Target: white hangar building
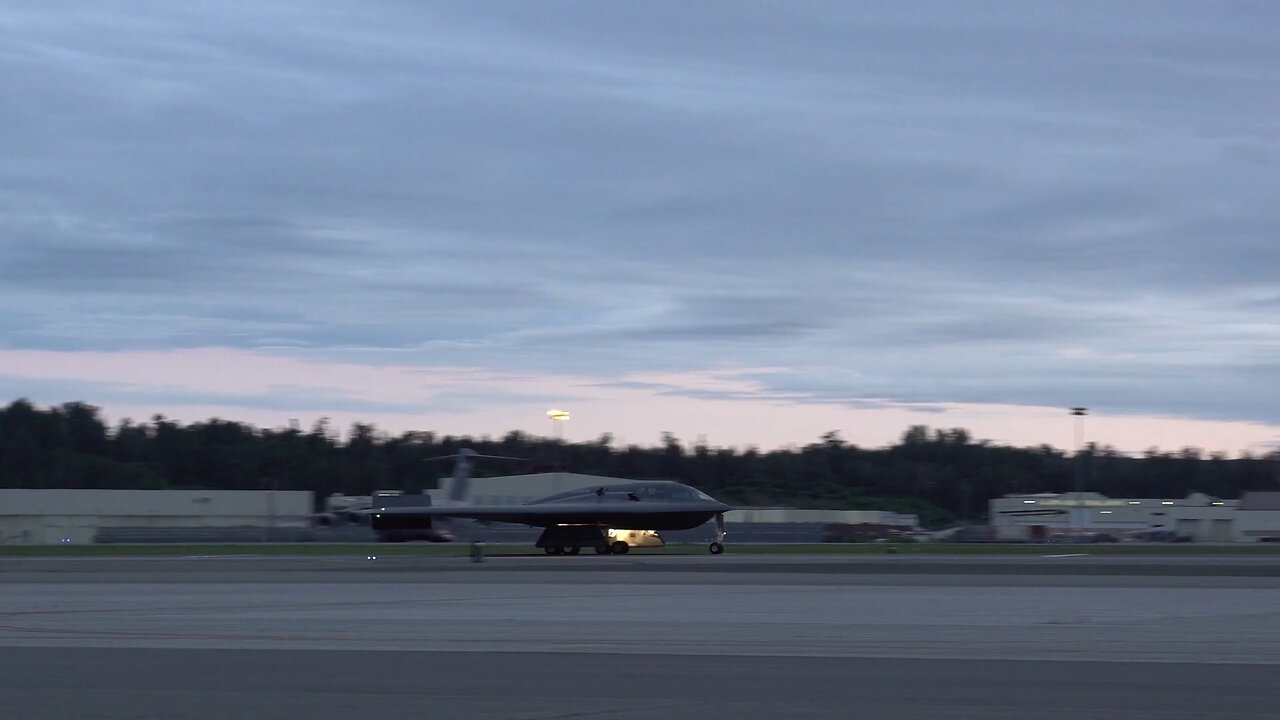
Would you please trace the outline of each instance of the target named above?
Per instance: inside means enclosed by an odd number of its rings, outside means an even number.
[[[1152,536],[1203,542],[1257,542],[1280,538],[1280,492],[1246,492],[1240,500],[1224,500],[1197,493],[1181,498],[1113,499],[1096,492],[1007,495],[989,502],[989,519],[994,539],[1004,541],[1039,541],[1084,534],[1108,534],[1118,538]]]
[[[187,490],[37,489],[0,489],[0,544],[86,544],[94,542],[102,531],[114,529],[231,528],[269,528],[306,525],[312,513],[313,493],[309,491]]]
[[[553,494],[588,487],[629,482],[621,478],[561,472],[552,472],[519,475],[484,477],[471,477],[467,501],[476,505],[508,505],[523,504]],[[427,491],[431,495],[433,504],[440,504],[445,499],[447,490],[443,488]],[[447,487],[449,480],[443,480],[442,485]]]
[[[1280,492],[1265,491],[1244,493],[1237,507],[1238,512],[1236,534],[1241,541],[1280,541]]]

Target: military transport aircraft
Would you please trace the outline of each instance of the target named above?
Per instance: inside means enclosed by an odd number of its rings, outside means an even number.
[[[671,481],[622,481],[558,493],[518,505],[468,505],[463,499],[472,457],[482,457],[469,450],[461,450],[445,505],[426,505],[380,504],[377,497],[369,511],[372,527],[382,535],[403,531],[431,532],[433,521],[454,518],[525,525],[544,528],[536,544],[548,554],[577,554],[585,547],[594,548],[598,554],[627,553],[630,547],[623,539],[611,539],[610,530],[662,531],[692,529],[714,518],[716,527],[715,538],[708,547],[712,554],[723,553],[724,513],[733,508],[692,487]]]

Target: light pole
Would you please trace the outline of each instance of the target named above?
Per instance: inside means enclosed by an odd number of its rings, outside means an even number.
[[[554,465],[556,471],[563,471],[563,464],[561,456],[563,441],[563,428],[564,424],[570,417],[568,411],[560,409],[551,409],[546,413],[551,422],[553,433],[555,461]]]
[[[1089,411],[1084,407],[1072,407],[1069,412],[1074,418],[1074,451],[1073,455],[1074,473],[1075,501],[1077,515],[1076,522],[1072,524],[1079,529],[1087,525],[1087,515],[1083,507],[1082,489],[1083,475],[1082,461],[1083,439],[1083,420]]]
[[[569,412],[561,409],[551,409],[546,413],[552,424],[553,437],[559,444],[563,439],[563,423],[567,421],[570,417]]]

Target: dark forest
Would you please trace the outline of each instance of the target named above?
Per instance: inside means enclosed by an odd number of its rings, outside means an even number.
[[[221,418],[183,425],[158,415],[143,423],[126,420],[109,427],[97,407],[78,401],[42,409],[21,398],[0,409],[0,488],[202,489],[314,490],[318,501],[332,493],[363,495],[378,489],[414,492],[433,487],[451,470],[447,462],[426,462],[465,447],[487,454],[528,458],[526,463],[479,464],[477,476],[556,470],[637,479],[671,479],[691,484],[735,505],[882,510],[916,513],[928,527],[984,520],[988,499],[1011,493],[1072,491],[1077,487],[1115,497],[1182,497],[1195,491],[1230,500],[1249,490],[1280,490],[1280,455],[1230,457],[1189,448],[1176,452],[1149,451],[1136,457],[1092,444],[1075,455],[1046,445],[1019,449],[973,439],[965,429],[906,428],[896,445],[867,449],[845,441],[836,429],[804,446],[766,451],[688,444],[664,432],[656,445],[616,447],[610,435],[577,444],[513,431],[499,437],[463,437],[427,431],[389,435],[359,422],[342,432],[322,419],[310,428],[263,429]]]

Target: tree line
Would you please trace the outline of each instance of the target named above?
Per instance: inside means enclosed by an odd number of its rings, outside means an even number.
[[[966,430],[910,426],[891,447],[865,448],[847,442],[834,430],[801,447],[770,450],[707,447],[704,443],[686,444],[667,432],[654,447],[616,446],[609,434],[589,442],[574,443],[512,431],[499,438],[442,435],[426,431],[389,435],[368,424],[356,423],[343,435],[324,418],[305,431],[299,427],[264,429],[220,418],[183,425],[158,414],[143,424],[126,419],[109,428],[97,407],[78,401],[42,409],[21,398],[0,409],[0,488],[204,489],[266,489],[315,491],[318,502],[332,493],[366,495],[377,489],[416,492],[433,487],[452,470],[449,462],[427,462],[468,447],[482,454],[526,458],[526,464],[479,463],[475,475],[501,475],[554,470],[637,479],[670,479],[688,483],[735,505],[846,509],[876,509],[915,513],[929,526],[984,519],[989,499],[1012,493],[1094,491],[1114,497],[1182,497],[1194,491],[1228,499],[1250,490],[1280,489],[1280,455],[1229,457],[1189,448],[1176,452],[1149,451],[1137,458],[1095,444],[1074,455],[1046,445],[1018,448],[973,439]]]

